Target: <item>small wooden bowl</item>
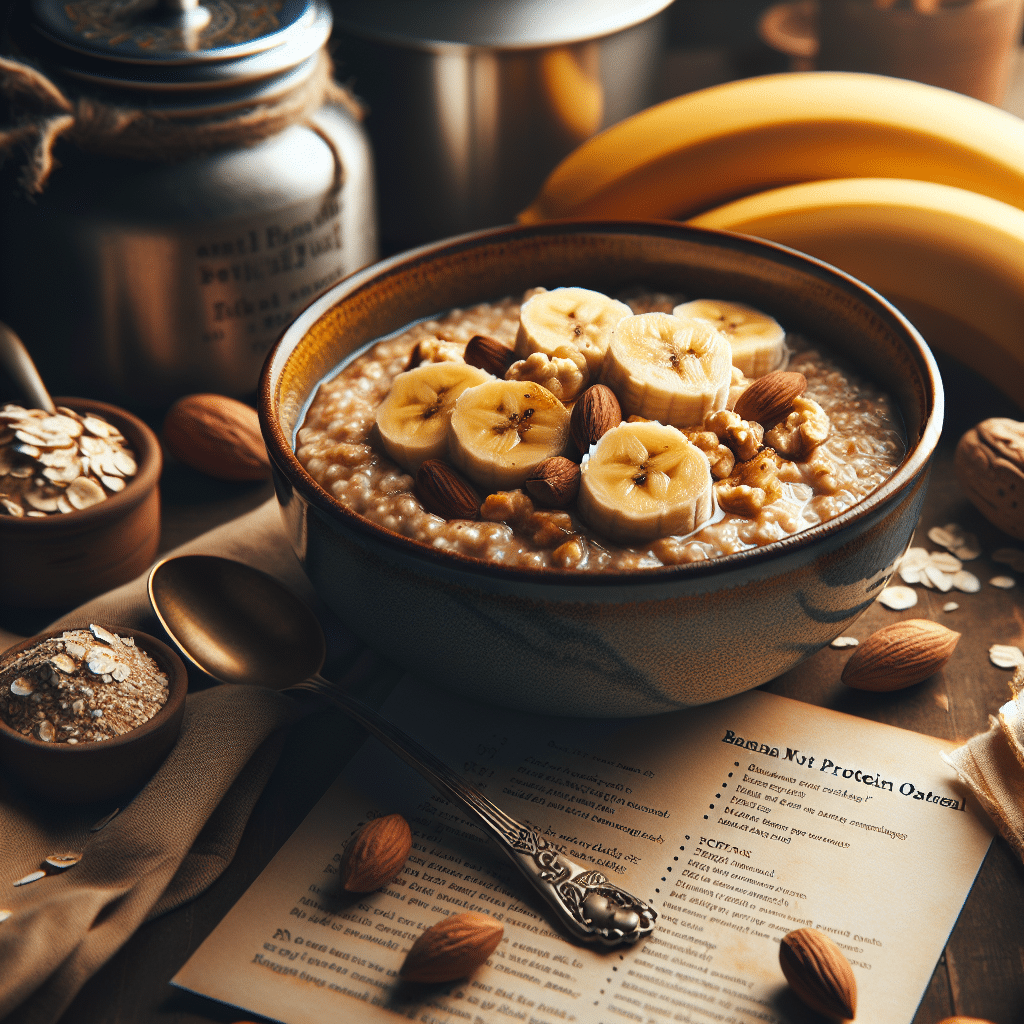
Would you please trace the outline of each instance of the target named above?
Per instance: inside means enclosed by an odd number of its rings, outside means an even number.
[[[26,608],[68,608],[133,579],[148,568],[157,554],[160,532],[160,509],[158,483],[163,465],[159,438],[141,419],[116,406],[83,398],[56,398],[55,403],[82,413],[97,413],[120,429],[135,453],[139,470],[121,491],[86,509],[39,518],[0,516],[0,563],[3,567],[0,604]]]
[[[87,803],[128,794],[142,786],[159,766],[177,740],[183,718],[188,682],[187,671],[180,658],[163,642],[144,632],[123,626],[103,624],[110,632],[134,638],[137,646],[151,656],[168,678],[168,702],[152,719],[127,733],[106,741],[74,744],[48,743],[22,735],[0,718],[0,764],[32,793],[49,801],[68,803]],[[90,628],[88,623],[50,630],[12,646],[0,656],[1,663],[43,640],[61,636],[66,630]]]

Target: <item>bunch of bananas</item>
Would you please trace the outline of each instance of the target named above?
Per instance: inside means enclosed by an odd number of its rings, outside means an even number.
[[[980,101],[922,83],[865,74],[810,72],[746,79],[684,95],[639,113],[585,142],[552,172],[536,199],[519,217],[523,224],[558,218],[592,219],[677,218],[699,227],[737,231],[782,243],[838,266],[885,295],[915,324],[933,347],[954,355],[1018,401],[1024,392],[1024,120]]]

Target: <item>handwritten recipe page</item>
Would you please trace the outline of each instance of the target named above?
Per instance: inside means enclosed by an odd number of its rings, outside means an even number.
[[[601,950],[570,943],[549,926],[539,899],[457,809],[375,740],[369,740],[249,890],[172,981],[180,986],[289,1024],[320,1024],[324,1021],[394,1022],[399,1016],[429,1024],[624,1024],[755,1024],[789,1024],[814,1019],[786,986],[778,962],[779,940],[792,929],[813,926],[837,942],[853,966],[858,988],[858,1019],[876,1024],[909,1024],[991,841],[990,827],[939,755],[952,744],[757,691],[691,711],[631,721],[572,721],[502,712],[423,688],[406,678],[382,711],[521,821],[533,824],[580,863],[651,903],[659,915],[652,935],[634,947]],[[504,938],[487,963],[461,982],[434,986],[401,984],[397,972],[419,933],[449,914],[468,910],[488,913],[504,924]],[[415,842],[402,874],[378,892],[354,898],[337,881],[340,856],[352,833],[369,819],[398,811],[410,822]]]

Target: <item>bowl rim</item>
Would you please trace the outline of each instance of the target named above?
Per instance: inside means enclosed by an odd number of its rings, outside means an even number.
[[[489,228],[432,242],[378,261],[344,278],[306,307],[281,334],[263,363],[256,403],[265,443],[275,471],[315,509],[361,537],[440,571],[461,571],[477,577],[545,586],[603,590],[695,579],[746,568],[818,545],[851,525],[865,521],[898,499],[901,491],[926,469],[940,437],[944,407],[944,388],[935,359],[919,330],[890,302],[871,287],[833,265],[781,244],[751,236],[664,220],[554,220],[531,225],[514,225]],[[315,322],[341,301],[371,286],[377,279],[405,272],[444,256],[483,245],[525,238],[570,234],[640,234],[694,241],[702,239],[783,262],[825,278],[857,294],[911,341],[911,354],[919,366],[930,402],[923,410],[920,439],[908,449],[894,473],[876,489],[836,517],[764,545],[701,561],[631,570],[589,572],[551,567],[539,568],[505,566],[459,552],[441,551],[375,524],[343,505],[304,470],[280,424],[278,378]],[[283,506],[285,498],[278,486],[276,495]]]
[[[137,472],[126,484],[123,490],[107,495],[102,502],[67,513],[48,514],[42,517],[0,515],[0,527],[45,535],[48,531],[59,532],[71,529],[86,529],[92,524],[131,508],[142,502],[158,482],[162,471],[162,452],[159,439],[151,427],[138,417],[123,408],[95,399],[59,396],[53,399],[55,406],[98,413],[118,427],[126,438],[133,432],[139,439],[139,445],[133,444],[137,461]],[[123,429],[125,424],[130,428],[127,432]]]
[[[97,625],[119,636],[131,636],[157,663],[168,679],[168,700],[149,720],[121,735],[99,743],[91,741],[77,744],[48,743],[25,736],[12,727],[0,715],[0,734],[6,742],[30,749],[35,756],[40,756],[45,750],[46,756],[79,757],[101,751],[110,752],[126,747],[164,728],[183,706],[188,691],[188,672],[180,657],[166,644],[155,636],[136,628],[102,622],[91,621],[81,625],[74,623],[51,628],[11,645],[0,653],[0,662],[44,640],[59,637],[65,632],[76,630],[89,631],[91,625]]]

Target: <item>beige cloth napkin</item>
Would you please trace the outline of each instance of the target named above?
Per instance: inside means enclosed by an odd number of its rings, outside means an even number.
[[[286,696],[259,687],[213,687],[189,694],[180,739],[150,782],[104,828],[92,830],[114,805],[71,808],[45,805],[0,778],[0,909],[12,912],[0,925],[0,1018],[9,1024],[44,1024],[58,1018],[84,983],[121,947],[142,922],[195,898],[213,882],[232,859],[250,813],[278,759],[288,725],[301,716],[299,705]],[[175,553],[216,553],[251,564],[277,577],[318,612],[327,629],[332,662],[351,658],[358,646],[318,602],[285,537],[276,501],[271,502],[181,547]],[[102,621],[136,627],[163,636],[149,605],[145,575],[64,615],[54,626]],[[62,873],[17,888],[11,883],[39,868],[46,855],[66,851],[82,852],[82,862]],[[0,632],[0,651],[19,638]]]
[[[1024,665],[1015,670],[1010,686],[1013,697],[999,709],[998,719],[990,715],[990,729],[943,757],[957,772],[961,779],[976,795],[1000,832],[1024,861]]]

